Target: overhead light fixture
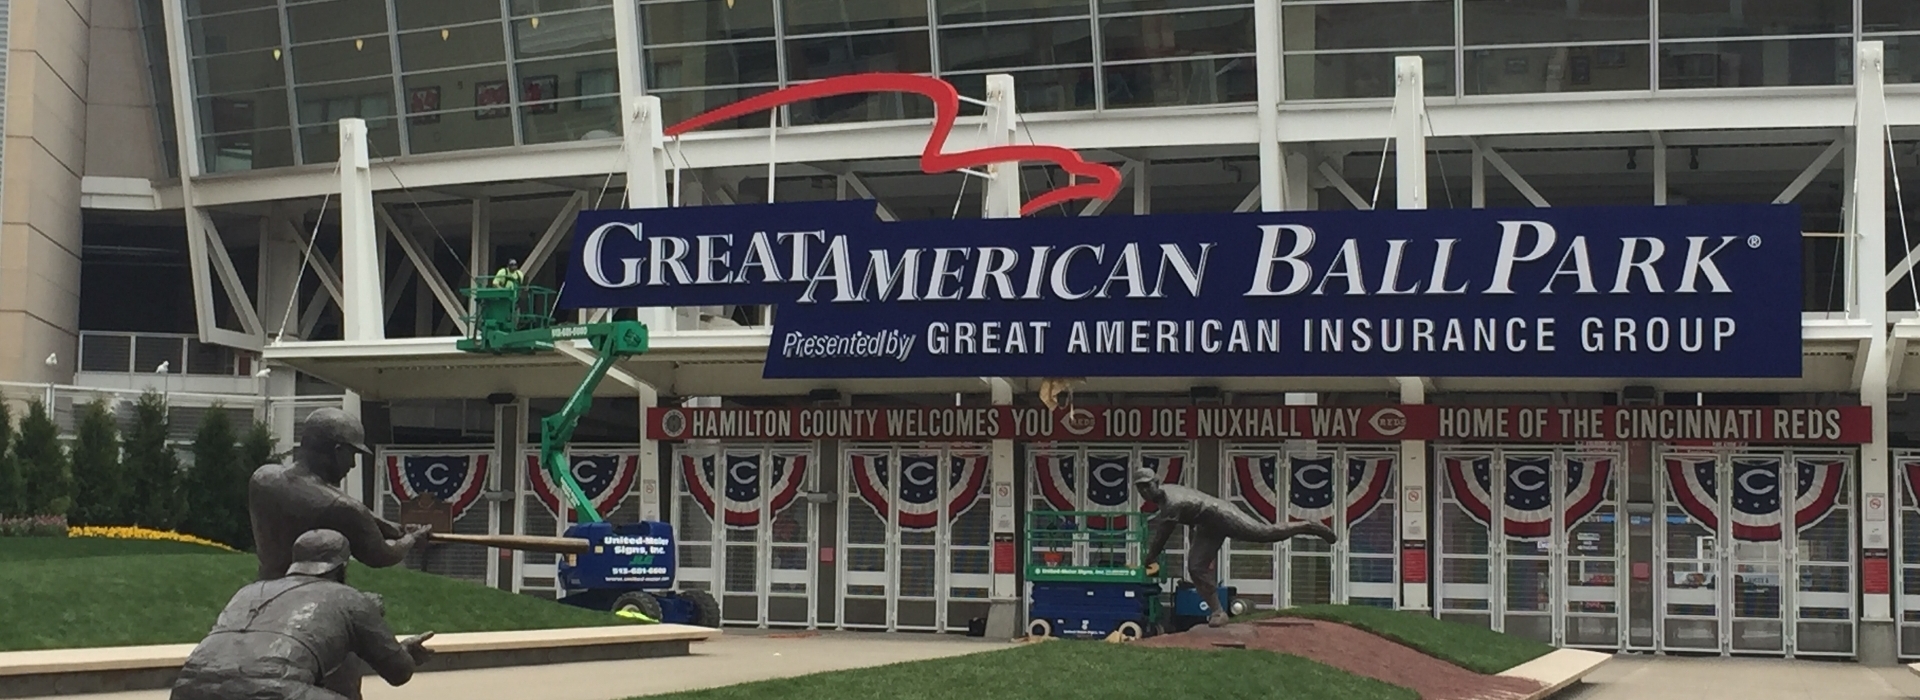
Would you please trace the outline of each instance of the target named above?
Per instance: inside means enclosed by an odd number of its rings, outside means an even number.
[[[450,36],[450,29],[441,29],[440,35],[443,41],[448,40]]]
[[[354,43],[356,50],[363,50],[364,41],[363,39],[355,39]]]
[[[1629,170],[1633,170],[1637,169],[1636,150],[1634,149],[1628,149],[1628,157],[1626,167]]]
[[[273,59],[277,61],[281,59],[282,55],[282,50],[278,48],[274,48],[272,52]]]
[[[538,28],[540,21],[539,17],[535,16],[530,18],[529,22],[532,28]]]

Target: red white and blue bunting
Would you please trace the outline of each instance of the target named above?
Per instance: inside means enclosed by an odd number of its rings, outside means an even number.
[[[385,456],[388,485],[394,497],[404,504],[423,495],[430,495],[449,506],[452,518],[456,520],[463,516],[478,499],[486,482],[489,454],[476,452],[453,453],[411,453],[389,454]]]
[[[1133,456],[1125,452],[1101,452],[1089,450],[1086,456],[1086,469],[1080,471],[1077,457],[1071,453],[1042,454],[1035,458],[1034,471],[1040,495],[1051,508],[1066,511],[1133,511],[1136,498],[1131,481]],[[1155,471],[1163,484],[1184,484],[1184,456],[1168,454],[1144,454],[1139,457],[1139,464]],[[1126,517],[1105,518],[1091,517],[1088,527],[1120,529],[1127,528]],[[1152,513],[1158,506],[1145,502],[1137,507],[1139,511]]]
[[[809,465],[807,454],[772,453],[770,465],[764,464],[766,455],[758,450],[699,455],[683,454],[680,459],[681,474],[690,493],[709,515],[722,511],[725,525],[742,528],[758,527],[763,520],[784,510],[800,492]]]
[[[1332,525],[1339,508],[1344,507],[1346,523],[1361,521],[1381,504],[1391,485],[1396,458],[1389,456],[1348,457],[1344,485],[1336,489],[1341,481],[1334,466],[1337,458],[1332,455],[1287,456],[1286,502],[1288,521],[1309,521]],[[1278,504],[1282,499],[1280,454],[1246,454],[1232,457],[1233,475],[1239,493],[1256,513],[1270,522],[1278,522]],[[1336,490],[1343,495],[1336,505]]]
[[[571,462],[572,474],[596,512],[603,518],[610,518],[626,497],[631,494],[639,474],[638,453],[630,451],[583,452],[568,453],[565,458]],[[532,492],[557,519],[571,520],[573,509],[562,488],[541,465],[537,454],[529,454],[524,459]]]
[[[1505,536],[1512,539],[1535,540],[1551,537],[1554,522],[1552,457],[1541,455],[1505,456],[1503,472],[1505,476],[1502,517]],[[1576,457],[1565,459],[1565,480],[1561,495],[1563,528],[1570,529],[1594,513],[1611,491],[1616,463],[1612,457]],[[1492,462],[1491,457],[1449,457],[1444,460],[1444,471],[1453,495],[1472,518],[1484,525],[1491,524]]]
[[[953,455],[946,457],[947,469],[940,469],[941,453],[901,453],[896,470],[892,457],[883,451],[850,454],[850,465],[855,489],[882,519],[891,519],[897,507],[899,527],[915,530],[926,530],[956,519],[973,507],[979,500],[988,473],[988,457],[984,455]]]
[[[1726,512],[1732,536],[1739,541],[1770,542],[1782,539],[1783,488],[1781,484],[1783,457],[1750,457],[1732,459],[1730,475],[1732,488]],[[1666,459],[1666,470],[1673,497],[1689,517],[1710,530],[1719,530],[1719,460],[1710,456],[1671,456]],[[1833,512],[1845,481],[1847,466],[1841,459],[1823,458],[1796,458],[1794,466],[1794,489],[1791,514],[1797,530],[1813,527]]]

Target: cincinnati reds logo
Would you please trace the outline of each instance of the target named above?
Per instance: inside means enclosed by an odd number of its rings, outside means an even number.
[[[1373,429],[1381,435],[1389,437],[1400,434],[1406,429],[1408,421],[1404,412],[1396,408],[1385,408],[1376,412],[1370,417],[1369,422]]]
[[[1059,146],[1027,145],[996,146],[943,154],[942,150],[959,114],[959,96],[952,84],[937,78],[906,73],[869,73],[840,76],[790,87],[716,108],[664,129],[664,135],[673,137],[721,122],[802,101],[850,94],[897,92],[923,95],[932,101],[937,115],[920,159],[923,172],[933,174],[999,163],[1042,162],[1054,165],[1068,173],[1068,185],[1049,190],[1029,200],[1020,210],[1022,217],[1060,203],[1081,199],[1113,199],[1122,183],[1119,171],[1109,165],[1085,162],[1075,151]]]
[[[1077,436],[1083,436],[1092,431],[1096,423],[1095,418],[1091,412],[1085,409],[1076,408],[1068,411],[1061,421],[1062,427],[1070,433]]]

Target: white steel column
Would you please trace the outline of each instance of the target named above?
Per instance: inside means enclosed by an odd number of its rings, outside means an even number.
[[[378,465],[374,464],[374,455],[361,455],[355,461],[356,466],[350,469],[342,484],[342,488],[350,498],[373,507],[378,507],[373,498],[374,491],[368,488],[369,474],[378,474]],[[349,389],[343,389],[341,408],[350,417],[364,426],[364,422],[360,396],[357,392]]]
[[[647,412],[659,405],[658,392],[650,385],[642,383],[637,387],[639,412],[641,422],[638,461],[641,501],[641,521],[664,521],[662,502],[663,485],[659,441],[647,434]]]
[[[490,197],[483,195],[472,200],[470,227],[470,249],[468,259],[470,263],[470,273],[476,277],[490,276],[492,271],[491,212],[491,202]],[[467,301],[468,314],[475,314],[478,310],[470,297]],[[476,283],[473,279],[459,282],[462,286]]]
[[[1424,82],[1422,58],[1402,56],[1396,58],[1396,90],[1394,120],[1394,141],[1396,170],[1397,208],[1404,210],[1422,210],[1426,209],[1427,193]],[[1398,484],[1402,515],[1400,532],[1404,547],[1425,547],[1427,537],[1427,488],[1428,464],[1426,442],[1418,440],[1401,441],[1401,455]],[[1401,608],[1412,610],[1429,610],[1429,584],[1425,582],[1408,583],[1402,580]],[[1425,400],[1425,379],[1421,377],[1398,377],[1402,404],[1422,404]]]
[[[1872,409],[1872,441],[1862,447],[1860,484],[1863,501],[1863,556],[1890,568],[1890,480],[1888,444],[1889,363],[1887,353],[1886,227],[1885,176],[1887,142],[1885,97],[1883,87],[1883,44],[1879,40],[1860,43],[1855,73],[1856,105],[1851,179],[1857,189],[1849,212],[1859,272],[1855,276],[1861,318],[1871,326],[1860,392],[1861,402]],[[1862,661],[1878,658],[1892,662],[1897,632],[1892,616],[1890,595],[1885,592],[1863,593],[1859,655]]]
[[[260,220],[258,238],[256,311],[269,338],[284,332],[295,334],[299,331],[297,318],[289,318],[300,311],[295,303],[298,296],[297,284],[301,276],[303,248],[298,240],[286,235],[284,213],[275,206],[267,216]]]
[[[351,342],[383,341],[385,320],[382,301],[382,279],[379,253],[382,241],[375,223],[373,192],[364,119],[349,118],[339,121],[339,162],[342,254],[341,261],[344,340]]]
[[[1287,181],[1287,169],[1279,132],[1279,105],[1283,97],[1283,70],[1280,0],[1256,0],[1254,8],[1256,91],[1259,145],[1261,211],[1281,211],[1284,205]]]
[[[670,205],[666,188],[668,163],[665,152],[664,123],[661,101],[657,96],[643,95],[628,100],[630,118],[624,129],[626,168],[626,196],[628,208],[664,208]],[[654,335],[670,334],[678,330],[674,309],[667,307],[637,309],[638,317]],[[626,79],[623,72],[623,88]]]
[[[1016,531],[1015,475],[1014,448],[1011,440],[992,440],[990,448],[992,534],[994,542],[1013,541]],[[1019,628],[1024,622],[1024,612],[1017,574],[997,574],[993,575],[986,635],[991,638],[1010,638],[1020,635]],[[1004,73],[986,76],[988,142],[993,145],[1013,144],[1018,120],[1013,77]],[[991,163],[987,168],[983,213],[986,218],[1018,218],[1022,203],[1019,162]],[[1011,405],[1013,400],[1012,384],[1003,378],[986,378],[994,405]],[[990,554],[994,572],[1000,570],[1000,552]],[[1016,554],[1015,567],[1021,558]]]

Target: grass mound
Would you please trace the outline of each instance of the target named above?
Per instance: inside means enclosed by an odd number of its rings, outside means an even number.
[[[1313,605],[1275,611],[1274,616],[1308,618],[1345,624],[1396,642],[1466,669],[1489,675],[1500,673],[1552,652],[1552,646],[1526,638],[1495,632],[1485,628],[1437,619],[1420,613],[1365,606],[1341,605]]]
[[[1305,659],[1262,651],[1157,649],[1084,641],[1051,641],[978,654],[781,679],[649,697],[645,700],[1016,700],[1036,700],[1158,698],[1259,698],[1263,700],[1419,700],[1414,691],[1354,675]]]
[[[256,558],[180,542],[78,538],[0,538],[0,610],[5,610],[6,624],[0,624],[0,651],[199,642],[234,593],[254,578]],[[404,569],[370,569],[356,563],[349,566],[348,582],[358,588],[385,596],[389,623],[400,635],[429,630],[443,633],[599,626],[633,624],[609,613],[581,609],[466,582]]]

